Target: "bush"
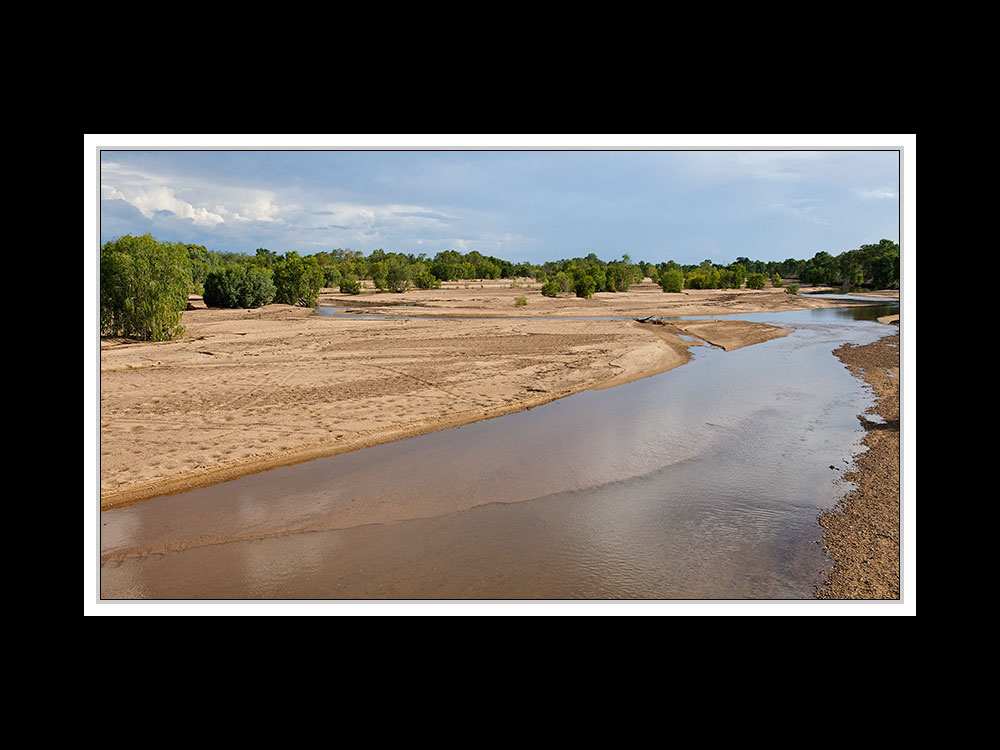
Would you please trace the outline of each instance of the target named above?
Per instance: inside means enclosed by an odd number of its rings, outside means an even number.
[[[424,270],[418,273],[414,279],[415,286],[421,289],[428,289],[441,288],[441,280],[436,277],[428,271]]]
[[[275,302],[310,307],[315,305],[324,282],[323,272],[316,258],[311,256],[304,259],[296,252],[289,251],[279,260],[274,263]]]
[[[790,284],[786,289],[786,293],[797,295],[799,290],[799,284]]]
[[[573,277],[572,277],[564,271],[560,271],[555,274],[554,280],[561,292],[570,292],[574,291],[575,286]]]
[[[631,282],[631,269],[628,265],[617,262],[614,262],[608,265],[606,273],[606,280],[604,284],[598,284],[599,288],[614,292],[625,292],[629,291]]]
[[[182,335],[181,314],[187,303],[187,295],[191,282],[191,265],[184,245],[161,243],[148,234],[138,237],[126,235],[101,247],[100,263],[100,322],[102,335],[128,337],[151,341],[171,340]]]
[[[559,283],[554,279],[548,281],[542,285],[541,292],[544,296],[551,297],[556,297],[560,290]]]
[[[385,288],[394,293],[402,293],[408,291],[411,285],[411,276],[409,266],[394,256],[391,256],[385,263]]]
[[[275,286],[269,273],[262,268],[256,266],[234,265],[211,271],[207,275],[204,284],[204,301],[207,306],[225,308],[253,308],[268,304],[275,298]]]
[[[592,276],[588,275],[583,275],[576,283],[575,290],[577,297],[591,298],[596,290],[596,283]]]
[[[748,289],[764,289],[766,280],[764,274],[760,273],[750,273],[747,277],[746,285]]]
[[[684,284],[684,274],[680,269],[670,268],[660,272],[658,278],[658,282],[664,292],[681,292]]]
[[[351,275],[347,275],[342,277],[339,288],[342,293],[353,294],[360,294],[361,290],[361,286],[359,281]]]
[[[323,268],[324,278],[324,286],[332,288],[340,286],[342,275],[340,270],[335,266],[327,266]]]
[[[527,306],[527,300],[525,296],[520,296],[515,299],[514,306]]]

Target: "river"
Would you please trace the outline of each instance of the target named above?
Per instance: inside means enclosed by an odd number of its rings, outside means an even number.
[[[729,316],[794,328],[792,335],[730,352],[698,346],[690,363],[665,373],[611,389],[583,392],[528,411],[267,472],[101,514],[101,599],[498,599],[549,599],[790,600],[811,598],[827,566],[817,516],[851,489],[841,476],[861,449],[859,415],[871,405],[871,395],[831,352],[843,343],[866,344],[888,333],[873,317],[899,311],[896,304]],[[377,507],[408,507],[427,497],[440,498],[441,513],[349,528],[338,527],[348,505],[360,499]]]

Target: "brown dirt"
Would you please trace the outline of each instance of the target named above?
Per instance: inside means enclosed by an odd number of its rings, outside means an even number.
[[[100,465],[102,510],[222,481],[242,475],[526,409],[586,389],[612,386],[685,364],[692,343],[678,336],[682,331],[728,350],[790,333],[770,325],[727,320],[677,321],[665,326],[592,319],[597,316],[704,315],[830,306],[837,302],[785,294],[782,290],[696,291],[668,295],[649,282],[620,294],[602,293],[587,301],[571,296],[543,297],[535,283],[470,282],[445,289],[353,296],[326,291],[319,305],[407,315],[474,317],[469,320],[370,320],[318,317],[309,309],[278,305],[252,310],[210,310],[197,298],[183,315],[184,337],[172,342],[100,341]],[[542,317],[588,316],[589,320],[547,320]],[[526,297],[527,306],[514,306],[518,296]]]
[[[856,484],[856,488],[841,500],[835,509],[820,517],[827,553],[834,564],[825,584],[817,593],[819,599],[900,599],[900,380],[899,335],[895,333],[865,346],[844,345],[834,352],[856,376],[862,378],[872,389],[878,401],[866,414],[858,416],[866,430],[863,442],[867,449],[856,462],[856,470],[845,474],[845,479]],[[867,415],[877,415],[882,421],[871,421]]]

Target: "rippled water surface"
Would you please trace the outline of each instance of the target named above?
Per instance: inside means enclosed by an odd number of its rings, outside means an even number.
[[[861,448],[858,415],[871,404],[867,391],[831,353],[843,342],[868,343],[887,333],[884,325],[861,319],[853,308],[735,316],[795,328],[790,336],[731,352],[696,346],[692,362],[667,373],[608,390],[584,392],[525,412],[286,468],[101,514],[102,598],[557,599],[810,599],[826,565],[816,516],[849,489],[838,477]],[[392,518],[394,508],[412,509],[418,517],[430,496],[435,507],[457,508],[437,515],[342,529],[353,501],[373,502]]]

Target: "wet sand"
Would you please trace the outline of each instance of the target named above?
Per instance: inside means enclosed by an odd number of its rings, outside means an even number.
[[[318,304],[367,312],[429,317],[462,316],[470,319],[370,320],[320,317],[310,309],[276,305],[253,310],[209,310],[197,299],[184,314],[185,335],[175,342],[147,343],[101,340],[101,510],[213,484],[244,475],[527,409],[583,390],[617,385],[671,369],[688,362],[690,345],[715,345],[729,350],[785,335],[790,331],[763,324],[728,320],[675,321],[662,327],[625,320],[548,320],[544,317],[709,315],[835,306],[841,302],[785,294],[783,290],[695,290],[668,295],[649,282],[620,294],[602,293],[587,301],[572,296],[542,297],[537,285],[487,282],[445,289],[351,296],[326,291]],[[514,306],[521,295],[529,304]]]
[[[844,345],[834,352],[854,374],[870,386],[876,398],[876,404],[859,418],[865,429],[863,443],[868,449],[857,460],[855,469],[843,477],[857,486],[834,509],[820,517],[826,551],[833,564],[824,586],[816,593],[819,599],[900,599],[900,378],[899,335],[895,333],[865,346]]]

